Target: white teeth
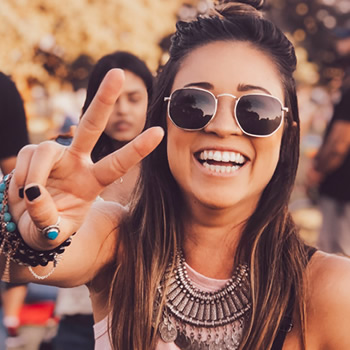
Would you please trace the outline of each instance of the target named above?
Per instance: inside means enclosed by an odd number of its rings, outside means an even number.
[[[234,166],[227,166],[211,165],[204,161],[203,166],[213,172],[218,173],[232,173],[239,169],[241,167],[236,165]]]
[[[213,159],[216,161],[220,161],[222,160],[222,156],[221,152],[217,151],[215,151],[214,154]]]
[[[240,164],[244,164],[245,160],[244,156],[242,154],[234,152],[224,151],[222,152],[220,151],[205,150],[199,153],[199,159],[204,160],[212,160],[222,162],[234,162]]]
[[[230,160],[230,156],[229,152],[223,152],[222,155],[222,161],[227,162],[231,161]]]

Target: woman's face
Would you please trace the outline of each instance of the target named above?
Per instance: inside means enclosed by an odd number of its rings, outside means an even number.
[[[127,143],[136,137],[143,129],[145,124],[148,99],[147,89],[142,79],[130,71],[125,70],[125,82],[123,86],[121,94],[115,104],[114,109],[109,119],[106,127],[104,131],[107,135],[113,139],[123,143]]]
[[[228,96],[219,97],[216,116],[205,128],[199,131],[184,131],[176,126],[167,118],[168,135],[167,144],[167,150],[170,169],[183,192],[189,204],[197,207],[198,203],[208,208],[220,209],[237,208],[243,221],[253,212],[264,189],[270,180],[278,163],[283,127],[271,136],[264,138],[251,137],[242,133],[235,121],[234,114],[235,99]],[[198,48],[191,52],[183,61],[175,78],[172,91],[186,86],[203,88],[211,91],[215,96],[226,93],[239,97],[251,93],[267,93],[278,98],[284,103],[282,86],[278,71],[272,60],[264,53],[255,48],[251,44],[243,42],[214,42]],[[220,157],[227,158],[228,154],[243,163],[239,165],[235,171],[222,172],[220,166],[229,166],[233,163],[224,163]],[[218,152],[215,160],[206,160],[207,165],[201,158],[206,157],[211,152]]]

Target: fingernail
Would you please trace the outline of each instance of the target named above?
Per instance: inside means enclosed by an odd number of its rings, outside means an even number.
[[[22,187],[20,188],[19,189],[18,193],[19,197],[23,199],[24,197],[24,188]]]
[[[40,190],[38,186],[34,186],[27,188],[25,191],[26,196],[30,202],[31,201],[32,201],[39,197],[41,194]]]

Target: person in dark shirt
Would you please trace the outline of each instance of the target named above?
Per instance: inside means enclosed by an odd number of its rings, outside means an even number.
[[[350,71],[345,72],[342,88],[342,93],[340,101],[335,105],[333,115],[326,130],[323,143],[316,156],[312,168],[309,172],[309,181],[318,187],[319,200],[318,203],[322,214],[323,222],[319,233],[318,244],[319,248],[330,253],[338,253],[350,255],[350,187],[349,183],[350,177],[350,77]]]
[[[8,76],[1,72],[0,73],[0,122],[1,126],[0,131],[0,168],[3,174],[9,173],[15,166],[17,154],[22,147],[29,143],[29,139],[26,122],[26,117],[22,99],[13,81]]]
[[[0,72],[0,165],[0,171],[4,174],[8,174],[14,169],[16,164],[17,154],[21,148],[29,143],[29,139],[27,127],[25,110],[21,96],[14,82],[4,73]],[[3,311],[3,322],[7,332],[7,337],[6,342],[7,346],[18,344],[22,344],[18,337],[19,318],[18,317],[20,309],[24,302],[25,297],[27,293],[27,284],[16,284],[1,282],[0,288]]]

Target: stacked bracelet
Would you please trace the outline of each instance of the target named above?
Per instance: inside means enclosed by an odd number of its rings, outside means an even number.
[[[71,237],[70,237],[60,245],[52,250],[44,251],[38,251],[28,246],[24,241],[16,225],[12,220],[12,216],[9,212],[8,203],[8,189],[13,173],[5,175],[0,185],[0,254],[4,254],[7,258],[3,276],[3,280],[9,280],[9,265],[11,260],[18,264],[33,267],[40,265],[45,267],[51,260],[54,264],[54,268],[56,266],[58,256],[64,252],[66,247],[70,245],[71,241]]]

